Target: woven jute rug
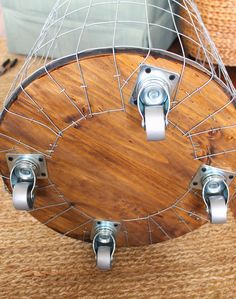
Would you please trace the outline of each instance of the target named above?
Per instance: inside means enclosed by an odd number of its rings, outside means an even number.
[[[227,224],[218,226],[208,224],[193,232],[180,238],[147,247],[130,249],[120,249],[116,252],[114,265],[112,271],[106,273],[96,270],[94,256],[90,245],[69,238],[63,237],[39,223],[28,214],[15,211],[12,205],[10,196],[4,190],[1,183],[0,198],[0,299],[27,298],[56,298],[105,298],[194,298],[223,298],[232,299],[236,298],[236,225],[231,212]],[[0,99],[3,100],[14,77],[22,64],[24,58],[20,56],[20,62],[17,67],[0,78]],[[0,57],[2,61],[9,57],[14,57],[7,53],[5,41],[0,41]]]

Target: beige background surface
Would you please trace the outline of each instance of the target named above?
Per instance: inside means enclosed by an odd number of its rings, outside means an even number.
[[[148,247],[135,249],[121,249],[116,252],[114,266],[111,272],[104,273],[96,270],[94,256],[90,246],[69,238],[64,238],[40,224],[27,213],[17,212],[13,209],[10,197],[3,189],[1,184],[0,197],[0,299],[25,298],[64,298],[68,299],[79,298],[159,298],[167,299],[172,298],[204,298],[209,299],[221,298],[234,299],[236,295],[236,226],[233,217],[229,213],[229,220],[227,224],[220,226],[205,225],[197,231],[180,238]],[[12,81],[24,59],[20,58],[20,64],[0,79],[0,100],[3,100]],[[5,47],[5,42],[0,40],[0,61],[13,56],[9,55]]]

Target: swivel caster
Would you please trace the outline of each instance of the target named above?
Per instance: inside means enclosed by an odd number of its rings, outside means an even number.
[[[33,190],[34,192],[33,184],[29,182],[20,182],[22,183],[17,183],[13,188],[13,203],[14,207],[18,210],[23,210],[27,211],[32,209],[33,207],[34,201],[34,197]]]
[[[165,138],[165,129],[166,125],[164,111],[163,106],[156,106],[150,107],[152,106],[146,106],[144,112],[145,119],[144,123],[144,127],[146,131],[148,141],[153,141],[164,140]]]
[[[179,80],[179,75],[177,74],[171,73],[165,70],[154,67],[148,66],[146,65],[141,68],[136,84],[131,100],[132,105],[137,103],[139,112],[142,118],[142,127],[145,129],[148,141],[159,141],[164,140],[166,135],[165,131],[168,124],[168,116],[170,108],[170,99],[176,87]]]
[[[111,248],[108,246],[98,246],[96,260],[96,264],[98,269],[103,270],[110,270],[112,265],[112,263]]]
[[[111,269],[112,265],[113,258],[116,247],[116,242],[115,240],[120,224],[116,222],[102,221],[96,221],[94,224],[93,230],[92,231],[91,238],[93,241],[93,249],[95,254],[96,260],[96,264],[98,269],[106,271]]]
[[[41,155],[14,155],[8,154],[7,159],[10,172],[10,181],[12,189],[13,203],[14,207],[18,210],[23,210],[27,211],[33,209],[35,197],[34,192],[36,184],[37,179],[43,179],[47,178],[46,163],[44,157]]]
[[[206,206],[207,211],[209,216],[210,222],[214,224],[224,224],[227,220],[227,213],[229,198],[229,185],[234,178],[235,174],[224,170],[212,167],[207,165],[204,165],[200,167],[191,184],[191,188],[202,190],[202,197]]]
[[[215,224],[219,224],[224,223],[227,221],[227,202],[226,202],[224,197],[219,195],[220,196],[215,195],[217,196],[212,196],[208,198],[208,207],[209,215],[211,223]]]

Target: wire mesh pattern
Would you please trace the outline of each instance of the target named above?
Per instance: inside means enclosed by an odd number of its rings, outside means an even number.
[[[44,68],[50,61],[70,55],[77,55],[85,51],[106,48],[114,48],[114,55],[117,48],[142,48],[146,50],[156,50],[161,52],[165,52],[169,45],[164,43],[164,47],[158,48],[158,41],[157,33],[164,37],[169,41],[174,34],[177,38],[182,52],[180,56],[183,60],[183,72],[187,59],[184,48],[185,41],[197,50],[199,54],[196,60],[200,68],[204,68],[212,73],[212,78],[218,77],[222,82],[226,82],[228,88],[231,94],[235,93],[235,89],[229,77],[216,48],[209,35],[206,28],[203,23],[194,1],[185,0],[181,1],[173,0],[139,0],[133,1],[121,0],[105,1],[100,0],[78,1],[74,0],[62,1],[56,2],[45,24],[22,69],[14,82],[9,94],[37,69]],[[192,33],[186,36],[182,29],[183,23]],[[75,24],[75,20],[80,20],[80,26],[73,28]],[[167,26],[159,20],[161,17],[166,19]],[[170,56],[177,54],[169,52]],[[184,12],[184,18],[180,12]],[[159,16],[156,19],[152,16]]]
[[[180,78],[174,99],[172,100],[170,113],[202,90],[214,80],[218,82],[229,95],[229,100],[221,107],[216,110],[187,130],[184,130],[176,124],[170,122],[180,133],[188,138],[192,144],[196,160],[210,157],[215,154],[209,153],[205,156],[198,156],[198,145],[193,138],[206,132],[197,132],[193,131],[209,119],[214,117],[228,106],[235,100],[236,92],[215,46],[210,37],[194,2],[189,0],[136,0],[132,1],[124,0],[57,0],[43,28],[24,65],[12,85],[4,105],[3,113],[8,113],[18,118],[23,118],[31,123],[44,127],[55,137],[54,142],[50,143],[47,151],[42,152],[31,144],[27,144],[23,141],[0,133],[1,137],[7,139],[17,146],[22,146],[29,150],[42,153],[49,158],[53,156],[54,151],[65,132],[90,116],[127,110],[123,96],[123,90],[127,84],[138,72],[140,65],[122,82],[117,61],[118,50],[131,49],[143,50],[147,54],[142,63],[143,65],[154,51],[176,59],[181,62],[182,68],[180,74]],[[93,111],[90,102],[87,84],[81,65],[81,58],[84,53],[100,51],[104,49],[110,49],[113,59],[114,78],[116,79],[120,93],[120,106],[101,111]],[[77,111],[78,119],[74,120],[66,127],[60,127],[38,102],[36,98],[31,96],[26,89],[28,83],[45,74],[66,99],[68,104]],[[129,222],[136,221],[146,221],[150,244],[155,243],[153,239],[153,226],[157,229],[168,239],[172,238],[155,216],[171,211],[178,222],[182,222],[188,232],[193,230],[181,215],[181,212],[199,221],[208,222],[206,215],[200,215],[181,205],[185,198],[194,191],[189,189],[170,207],[147,216],[136,219],[124,219],[121,230],[128,246],[129,242]],[[49,181],[47,185],[39,188],[47,189],[52,188],[56,198],[60,200],[50,202],[45,206],[36,205],[32,213],[43,210],[58,207],[59,211],[46,219],[43,223],[49,226],[60,217],[72,211],[81,216],[85,220],[63,233],[63,236],[72,235],[78,230],[82,230],[84,234],[83,239],[87,240],[89,236],[88,229],[83,229],[92,224],[93,219],[88,215],[84,214],[59,192],[53,182]],[[67,92],[66,88],[50,72],[53,68],[73,60],[77,60],[78,75],[84,95],[88,109],[86,113],[77,105]],[[183,98],[179,98],[179,92],[187,65],[191,65],[209,75],[209,79]],[[47,120],[47,124],[11,111],[10,104],[16,93],[22,93],[28,99]],[[185,43],[191,44],[199,54],[195,62],[185,52]],[[178,42],[179,55],[168,49],[175,37]],[[220,155],[236,151],[236,149],[216,153]],[[220,129],[235,128],[236,124],[231,124]],[[14,151],[14,146],[8,149],[1,152],[3,153]],[[185,35],[187,26],[192,35]],[[217,131],[220,128],[212,128],[208,131]],[[77,19],[81,23],[78,27]],[[10,179],[3,176],[6,181]]]

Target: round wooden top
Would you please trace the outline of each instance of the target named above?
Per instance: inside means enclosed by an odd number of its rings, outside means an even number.
[[[16,94],[16,98],[11,100],[4,114],[0,127],[1,171],[9,188],[9,173],[6,162],[6,153],[43,153],[47,160],[49,179],[37,181],[35,208],[31,214],[43,223],[63,234],[86,241],[90,240],[91,228],[95,219],[104,220],[112,220],[121,222],[121,228],[117,238],[118,246],[135,246],[155,243],[182,235],[199,227],[208,220],[201,194],[189,189],[189,185],[200,165],[204,163],[234,171],[236,162],[231,151],[235,136],[234,128],[224,128],[233,120],[234,108],[231,103],[219,112],[215,113],[229,101],[229,97],[221,86],[204,73],[191,66],[186,66],[176,100],[172,99],[172,106],[169,118],[166,140],[159,142],[146,142],[146,132],[141,128],[141,118],[136,106],[130,105],[130,99],[137,77],[139,66],[145,60],[141,53],[117,53],[114,64],[114,55],[92,55],[81,59],[79,63],[73,60],[37,76]],[[181,73],[182,63],[152,54],[144,63]]]

